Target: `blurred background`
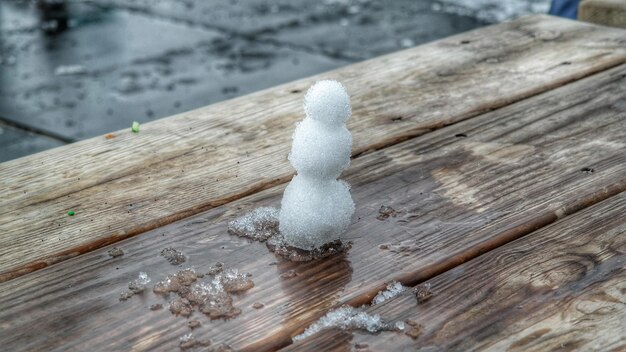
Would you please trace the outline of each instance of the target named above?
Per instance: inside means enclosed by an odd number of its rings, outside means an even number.
[[[207,0],[0,0],[0,162],[83,139],[130,127],[132,121],[147,122],[380,55],[410,47],[472,29],[533,13],[547,13],[551,0]]]

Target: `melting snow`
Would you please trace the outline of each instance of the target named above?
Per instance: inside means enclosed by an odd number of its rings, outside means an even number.
[[[371,315],[365,312],[363,308],[357,308],[345,306],[331,311],[310,326],[301,334],[293,337],[293,341],[298,341],[308,337],[324,329],[334,327],[345,330],[352,329],[356,329],[365,330],[371,333],[375,333],[384,330],[392,330],[392,327],[387,324],[381,319],[379,315]]]
[[[388,284],[386,291],[380,291],[375,298],[371,302],[372,305],[380,304],[389,299],[394,297],[407,290],[408,288],[400,283],[395,281]]]

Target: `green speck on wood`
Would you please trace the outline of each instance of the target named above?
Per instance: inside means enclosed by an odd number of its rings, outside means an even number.
[[[139,122],[135,121],[133,121],[131,129],[133,133],[138,133],[139,131],[139,126],[140,126]]]
[[[74,216],[75,214],[75,212],[73,211],[68,211],[67,215],[68,214],[70,216]]]

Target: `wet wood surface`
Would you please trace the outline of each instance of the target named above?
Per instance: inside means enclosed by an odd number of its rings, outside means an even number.
[[[127,254],[113,259],[107,254],[108,246],[0,284],[1,327],[0,344],[14,350],[176,350],[180,337],[190,332],[185,318],[173,316],[167,309],[152,311],[147,307],[157,302],[167,307],[167,300],[148,291],[121,303],[118,298],[140,271],[146,271],[155,282],[178,270],[159,255],[162,249],[173,245],[189,257],[181,267],[191,266],[204,273],[216,261],[251,274],[256,286],[233,300],[243,313],[230,320],[213,320],[198,313],[193,314],[203,325],[192,332],[198,338],[210,338],[214,344],[226,343],[236,349],[254,351],[273,350],[290,345],[293,337],[331,309],[348,303],[357,306],[366,303],[392,279],[412,286],[441,274],[463,263],[547,225],[626,190],[626,107],[623,103],[626,92],[626,64],[511,105],[356,158],[344,178],[351,183],[357,210],[355,220],[345,237],[355,243],[349,253],[310,263],[293,263],[280,260],[262,244],[227,234],[227,222],[261,205],[279,205],[283,184],[116,243]],[[380,205],[392,206],[399,214],[383,220],[378,219]],[[265,306],[259,310],[251,306],[258,302]],[[293,270],[295,276],[283,275]]]
[[[384,332],[378,335],[359,333],[350,334],[340,330],[326,330],[290,346],[286,351],[317,351],[316,346],[327,346],[326,351],[351,351],[358,345],[364,351],[413,351],[417,350],[442,351],[625,351],[624,328],[626,320],[626,193],[622,193],[539,230],[519,240],[505,245],[428,281],[434,294],[430,300],[418,305],[413,292],[407,292],[384,303],[367,309],[370,314],[377,314],[389,322],[412,320],[421,326],[421,334],[414,339],[400,332]]]
[[[0,281],[5,281],[141,233],[158,233],[160,227],[286,182],[293,174],[286,159],[294,122],[302,118],[301,106],[303,93],[314,80],[333,77],[344,82],[353,99],[354,116],[348,125],[354,136],[353,156],[358,157],[368,151],[381,149],[535,95],[626,62],[626,32],[547,16],[534,16],[471,32],[320,75],[141,126],[141,133],[133,134],[128,130],[113,133],[113,138],[100,137],[0,164],[0,188],[4,191],[0,203]],[[68,217],[67,211],[74,211],[76,216]]]

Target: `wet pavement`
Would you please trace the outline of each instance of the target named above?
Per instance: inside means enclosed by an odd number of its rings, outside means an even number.
[[[86,0],[39,2],[35,1],[3,0],[0,4],[0,162],[75,141],[131,126],[132,121],[146,122],[328,70],[486,25],[501,18],[485,16],[485,6],[472,9],[461,0],[452,1],[399,0],[395,1],[345,0],[308,1],[304,0]],[[512,10],[514,15],[538,11],[545,1],[528,1],[542,5]]]

